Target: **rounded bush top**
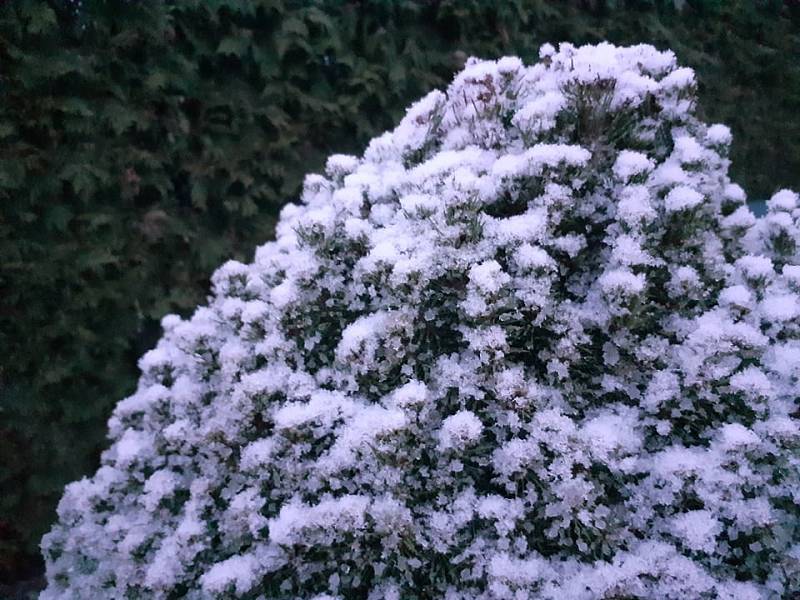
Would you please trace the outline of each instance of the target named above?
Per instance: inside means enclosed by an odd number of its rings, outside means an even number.
[[[800,477],[798,404],[800,369],[800,211],[797,194],[783,189],[771,199],[767,216],[757,220],[746,206],[744,191],[727,178],[730,130],[697,120],[693,71],[677,66],[674,55],[645,45],[628,47],[543,45],[539,63],[526,68],[518,58],[469,62],[445,92],[434,91],[412,106],[396,129],[372,140],[362,157],[332,155],[323,174],[306,177],[301,204],[284,207],[275,240],[258,248],[253,264],[226,263],[213,276],[213,296],[188,320],[166,316],[162,341],[139,361],[142,374],[136,394],[119,403],[109,423],[111,444],[95,477],[69,485],[59,508],[59,522],[43,542],[49,586],[41,597],[394,599],[621,598],[779,598],[800,592]]]

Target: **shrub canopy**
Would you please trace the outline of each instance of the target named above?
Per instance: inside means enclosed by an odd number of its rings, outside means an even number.
[[[59,507],[59,522],[43,542],[49,585],[42,598],[104,597],[369,598],[778,598],[800,593],[800,477],[798,403],[800,368],[800,208],[797,195],[785,189],[771,198],[766,218],[753,217],[741,188],[728,180],[730,130],[695,117],[695,73],[653,47],[575,46],[542,46],[539,63],[526,68],[518,58],[469,62],[445,92],[434,91],[412,106],[395,130],[373,139],[362,157],[333,155],[323,174],[306,176],[301,204],[283,209],[275,240],[259,248],[251,265],[228,261],[213,277],[213,297],[189,319],[164,318],[164,338],[142,358],[138,391],[118,405],[109,424],[112,443],[94,477],[69,485]]]

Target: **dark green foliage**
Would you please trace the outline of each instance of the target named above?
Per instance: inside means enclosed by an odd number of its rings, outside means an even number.
[[[446,82],[470,53],[487,58],[513,53],[531,62],[544,41],[647,43],[674,49],[682,62],[697,68],[706,119],[731,124],[735,135],[733,176],[758,198],[781,186],[800,186],[800,7],[793,1],[570,1],[514,0],[495,4],[480,0],[309,2],[282,0],[90,1],[76,11],[68,1],[14,0],[0,6],[0,348],[0,578],[11,576],[23,557],[35,555],[39,537],[49,527],[63,484],[95,469],[110,407],[134,388],[136,358],[156,341],[159,318],[169,311],[185,314],[204,299],[211,270],[227,258],[246,259],[256,244],[268,238],[280,205],[295,197],[303,174],[318,169],[330,152],[355,152],[371,137],[395,123],[407,102]]]

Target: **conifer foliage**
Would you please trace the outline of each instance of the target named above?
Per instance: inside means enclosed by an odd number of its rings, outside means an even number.
[[[119,403],[109,423],[111,443],[95,476],[69,485],[59,507],[59,522],[43,541],[49,585],[42,598],[207,598],[404,599],[785,598],[800,593],[800,421],[800,207],[797,194],[784,189],[770,200],[768,216],[757,220],[746,206],[744,191],[728,179],[730,131],[696,118],[694,73],[650,46],[571,46],[542,46],[539,63],[526,67],[516,57],[484,62],[472,59],[445,92],[434,91],[412,106],[396,129],[372,140],[362,157],[334,155],[323,174],[306,176],[301,203],[283,208],[275,240],[260,247],[252,264],[227,262],[213,276],[213,296],[189,320],[165,317],[163,339],[139,361],[142,373],[136,393]]]

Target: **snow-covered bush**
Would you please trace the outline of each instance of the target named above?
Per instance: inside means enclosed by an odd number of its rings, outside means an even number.
[[[373,140],[362,157],[332,156],[323,175],[307,176],[301,204],[284,208],[275,241],[258,248],[253,264],[227,263],[213,276],[213,297],[188,320],[165,317],[163,340],[142,359],[138,392],[120,403],[109,423],[112,443],[95,477],[69,485],[59,508],[59,523],[43,542],[49,585],[42,598],[478,599],[787,598],[800,593],[800,205],[797,194],[782,190],[771,199],[767,217],[756,220],[745,204],[745,192],[727,178],[730,131],[696,119],[694,73],[652,47],[575,46],[542,47],[540,63],[526,68],[516,57],[490,62],[471,60],[445,93],[434,91],[410,108],[397,129]]]

